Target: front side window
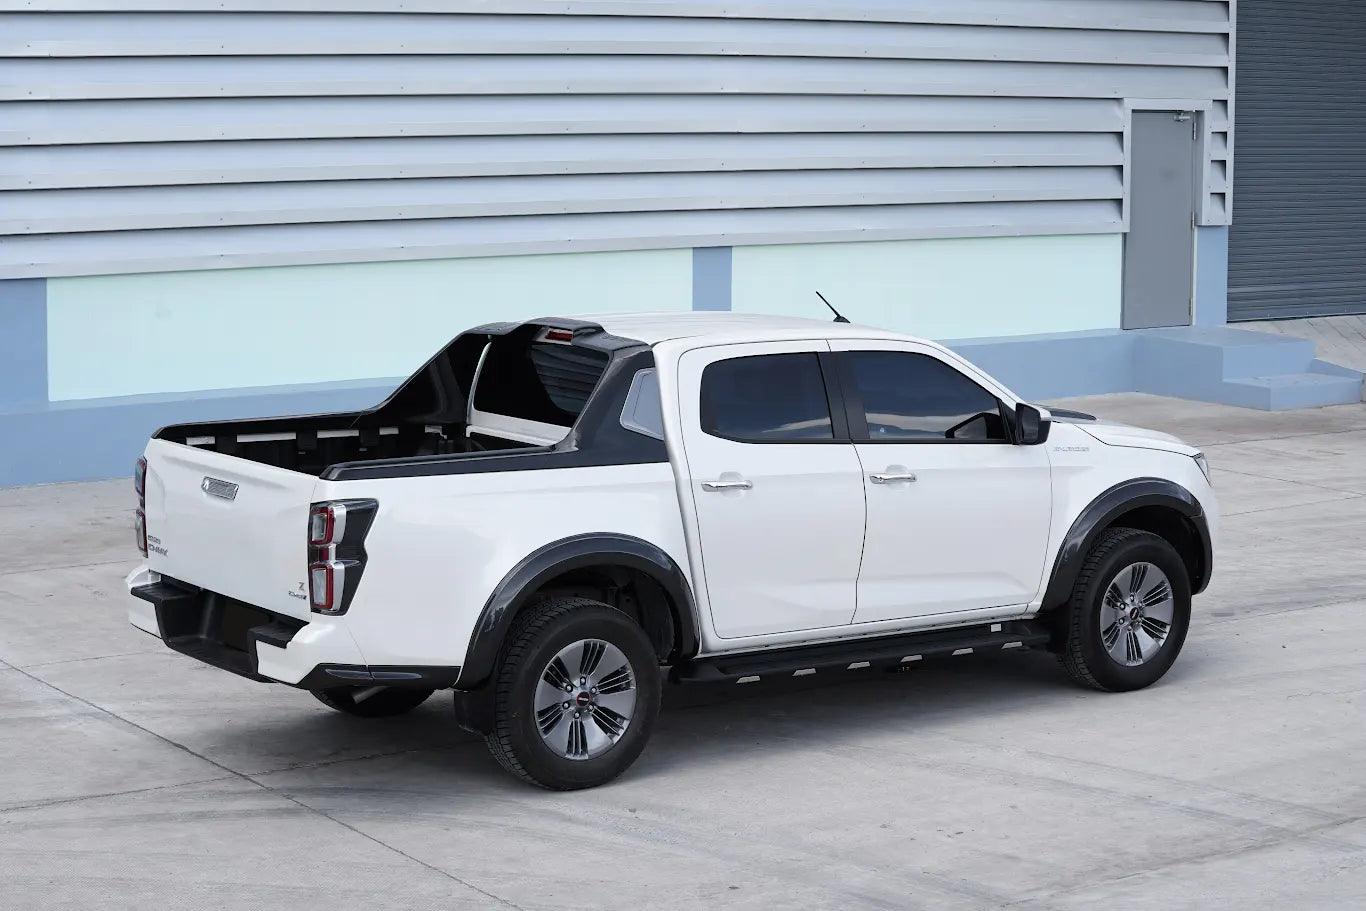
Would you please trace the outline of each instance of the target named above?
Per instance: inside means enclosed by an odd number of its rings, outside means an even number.
[[[756,443],[831,440],[834,436],[828,401],[818,358],[814,352],[740,357],[711,363],[703,371],[701,386],[701,422],[704,433],[739,441]]]
[[[971,379],[939,359],[923,354],[889,351],[857,351],[846,354],[850,379],[863,407],[869,441],[936,441],[1009,442],[999,400]]]

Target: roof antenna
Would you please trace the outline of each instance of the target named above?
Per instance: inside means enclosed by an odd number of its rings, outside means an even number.
[[[840,323],[849,323],[850,321],[838,312],[819,290],[815,292],[822,302],[828,307],[835,317],[833,322]]]

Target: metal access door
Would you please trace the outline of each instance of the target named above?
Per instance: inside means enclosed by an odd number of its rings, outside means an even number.
[[[1131,139],[1130,224],[1124,247],[1122,325],[1126,330],[1191,324],[1194,256],[1194,214],[1196,175],[1194,116],[1183,112],[1133,112]]]

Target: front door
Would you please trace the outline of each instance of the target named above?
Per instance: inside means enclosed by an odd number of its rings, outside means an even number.
[[[1133,329],[1188,325],[1192,322],[1196,164],[1193,114],[1177,112],[1134,112],[1132,116],[1129,229],[1124,241],[1122,328]]]
[[[865,477],[867,524],[855,622],[924,617],[984,608],[1029,604],[1040,589],[1051,519],[1051,469],[1045,447],[1012,444],[1002,401],[984,385],[984,378],[971,376],[930,347],[890,341],[834,341],[851,410],[849,421]]]
[[[733,638],[847,625],[852,620],[864,527],[864,506],[860,465],[839,412],[832,413],[821,362],[830,359],[826,342],[785,342],[724,346],[688,351],[679,363],[680,412],[683,424],[686,473],[695,508],[706,590],[717,636]]]

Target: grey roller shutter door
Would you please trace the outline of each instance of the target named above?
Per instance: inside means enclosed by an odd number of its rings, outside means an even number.
[[[1366,312],[1366,10],[1360,0],[1240,0],[1237,20],[1234,201],[1229,268],[1229,320],[1318,316]]]

